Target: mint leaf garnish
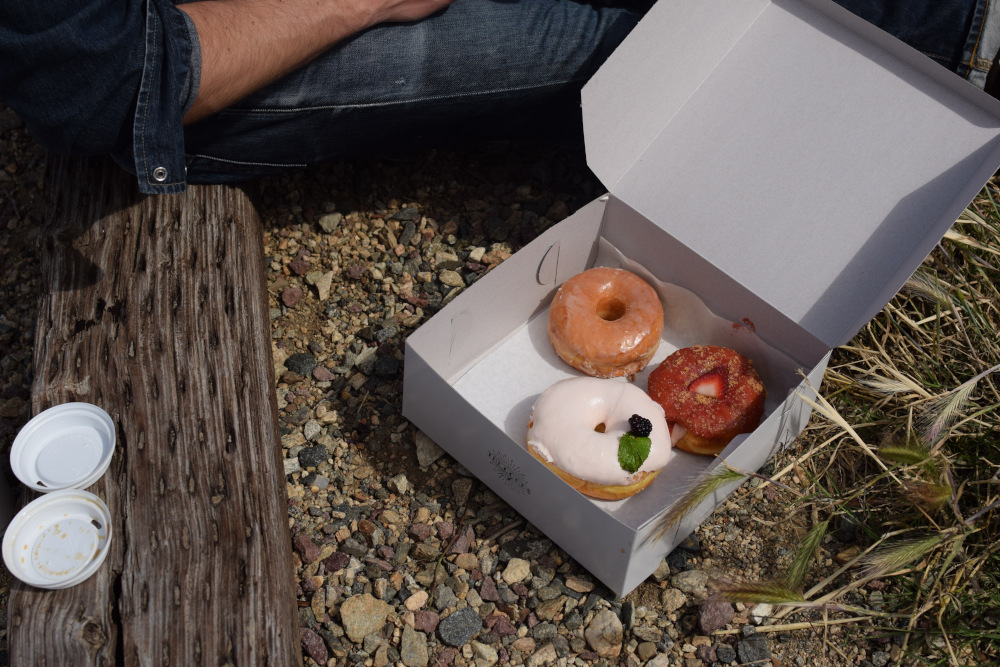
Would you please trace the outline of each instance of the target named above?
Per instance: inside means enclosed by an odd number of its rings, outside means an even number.
[[[620,438],[618,454],[618,461],[621,468],[630,473],[635,473],[642,465],[649,455],[651,446],[651,438],[636,436],[630,433],[625,433]]]

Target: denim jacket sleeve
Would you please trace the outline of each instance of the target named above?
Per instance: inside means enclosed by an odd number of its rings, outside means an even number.
[[[197,92],[199,70],[197,38],[187,16],[167,0],[5,0],[0,3],[0,99],[17,113],[38,143],[55,152],[88,155],[111,154],[120,165],[137,175],[139,189],[145,193],[175,193],[185,189],[183,116]]]

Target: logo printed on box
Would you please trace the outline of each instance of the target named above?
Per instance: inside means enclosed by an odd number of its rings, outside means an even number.
[[[488,454],[494,471],[499,479],[512,490],[522,495],[530,495],[531,491],[527,484],[525,476],[520,469],[512,459],[498,449],[490,450]]]

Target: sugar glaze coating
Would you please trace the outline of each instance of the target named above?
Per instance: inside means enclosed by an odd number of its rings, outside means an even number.
[[[597,267],[575,275],[563,284],[554,298],[549,310],[548,333],[555,350],[564,361],[587,375],[603,378],[634,375],[647,365],[658,347],[663,329],[663,308],[656,291],[640,277],[624,269]]]

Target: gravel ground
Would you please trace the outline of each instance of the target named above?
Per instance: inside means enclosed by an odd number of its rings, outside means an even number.
[[[586,168],[581,147],[493,143],[401,157],[356,160],[288,174],[261,182],[256,197],[264,221],[275,372],[284,456],[304,665],[685,665],[885,665],[899,650],[887,639],[850,625],[813,630],[771,631],[771,609],[707,601],[709,577],[760,581],[779,576],[808,525],[807,518],[791,514],[786,491],[748,482],[632,593],[619,599],[400,415],[404,339],[444,304],[540,232],[604,191]],[[43,155],[11,112],[0,107],[0,440],[4,453],[29,414],[34,319],[37,293],[35,231],[43,215],[40,191]],[[834,570],[837,555],[851,549],[850,536],[826,544],[813,570],[814,582]],[[6,627],[6,599],[11,575],[0,571],[0,627]],[[878,603],[873,594],[852,604]]]

